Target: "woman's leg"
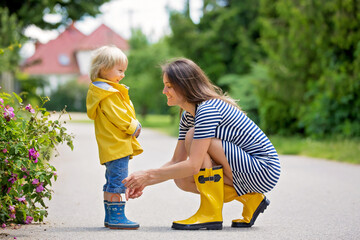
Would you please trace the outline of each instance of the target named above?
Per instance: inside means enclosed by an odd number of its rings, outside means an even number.
[[[223,168],[224,180],[224,184],[231,186],[233,186],[233,180],[232,171],[225,154],[222,144],[222,140],[215,138],[213,138],[209,147],[208,153],[210,157],[215,164],[213,165],[221,165]]]
[[[231,186],[233,185],[232,180],[232,174],[230,166],[227,160],[223,149],[222,144],[220,139],[213,138],[211,142],[208,152],[203,162],[202,168],[211,168],[216,165],[222,165],[224,174],[224,183]],[[179,179],[174,180],[177,186],[182,190],[195,193],[199,193],[197,189],[192,175],[190,177]],[[191,128],[187,133],[185,139],[185,147],[188,156],[189,154],[194,134],[194,128]]]
[[[175,184],[182,190],[185,191],[195,193],[199,193],[199,192],[195,184],[195,182],[193,176],[190,176],[185,178],[179,179],[174,179]],[[194,133],[194,128],[191,128],[187,133],[185,139],[185,150],[187,154],[188,157],[189,155]],[[205,159],[204,162],[207,165],[212,166],[211,164],[211,160],[208,156],[208,159]]]

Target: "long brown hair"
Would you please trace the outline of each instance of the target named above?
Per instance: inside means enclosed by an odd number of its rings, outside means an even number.
[[[235,100],[228,96],[217,86],[213,84],[200,67],[195,63],[189,59],[183,58],[177,58],[162,66],[163,75],[165,74],[170,82],[173,86],[175,91],[182,95],[188,103],[198,104],[204,101],[216,98],[216,99],[220,99],[240,109]]]

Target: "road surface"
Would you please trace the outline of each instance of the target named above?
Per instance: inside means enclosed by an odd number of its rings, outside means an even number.
[[[179,190],[171,180],[145,189],[144,194],[141,198],[129,201],[126,206],[127,217],[140,223],[140,228],[136,230],[111,230],[103,227],[103,220],[104,212],[102,194],[102,188],[105,168],[99,164],[97,147],[92,123],[70,123],[65,126],[76,135],[74,143],[75,147],[73,152],[66,145],[58,147],[61,155],[50,162],[57,168],[58,179],[53,186],[54,191],[53,198],[48,204],[49,208],[49,215],[44,224],[23,225],[19,230],[10,229],[0,230],[0,239],[62,239],[126,239],[198,239],[327,239],[360,239],[360,166],[329,161],[296,156],[280,156],[282,171],[280,181],[274,190],[267,195],[271,202],[264,214],[260,214],[254,226],[247,229],[239,229],[231,228],[231,220],[241,217],[242,205],[235,201],[224,205],[223,214],[224,221],[223,230],[215,231],[200,230],[196,231],[181,231],[171,229],[172,221],[184,219],[195,213],[199,205],[199,196]],[[130,172],[138,170],[159,167],[171,158],[173,150],[176,144],[176,139],[148,129],[143,129],[139,139],[144,149],[144,153],[130,161]]]

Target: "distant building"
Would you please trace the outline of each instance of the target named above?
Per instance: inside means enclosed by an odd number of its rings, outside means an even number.
[[[120,36],[104,24],[100,25],[97,29],[87,36],[82,33],[72,24],[54,40],[52,40],[45,44],[37,43],[35,49],[35,53],[25,61],[22,67],[23,72],[33,76],[37,76],[47,80],[50,86],[47,92],[57,89],[58,86],[65,83],[70,80],[76,79],[82,82],[90,82],[90,79],[88,75],[90,68],[91,52],[98,47],[105,45],[114,45],[122,49],[125,53],[129,51],[129,46],[126,40]]]

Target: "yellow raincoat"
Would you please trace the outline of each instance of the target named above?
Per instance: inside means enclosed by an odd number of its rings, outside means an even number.
[[[127,86],[98,78],[94,82],[90,84],[86,99],[87,114],[90,119],[94,120],[95,128],[95,133],[99,151],[100,162],[101,164],[124,157],[130,156],[130,158],[143,152],[141,147],[135,136],[133,136],[139,124],[138,120],[136,119],[134,107],[129,97]]]

